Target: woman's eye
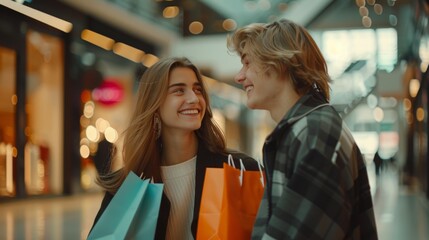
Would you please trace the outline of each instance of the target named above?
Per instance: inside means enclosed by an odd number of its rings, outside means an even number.
[[[195,91],[193,92],[200,94],[202,93],[202,89],[201,88],[197,88],[193,90]]]
[[[177,89],[173,90],[173,93],[181,94],[184,93],[184,90],[179,88],[180,89]]]

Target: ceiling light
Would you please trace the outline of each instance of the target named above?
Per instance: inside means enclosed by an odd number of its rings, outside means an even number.
[[[419,107],[416,112],[416,117],[417,121],[418,121],[422,122],[424,120],[425,112],[423,108],[421,107]]]
[[[362,23],[364,27],[368,28],[371,27],[372,23],[372,21],[370,17],[366,16],[365,15],[362,19]]]
[[[387,0],[388,5],[390,6],[394,6],[396,1],[397,0]]]
[[[203,31],[204,27],[202,23],[198,21],[196,21],[192,22],[189,26],[189,30],[191,33],[196,35],[201,33]]]
[[[223,21],[222,26],[226,31],[231,31],[236,29],[237,25],[235,20],[231,19],[227,19]]]
[[[411,101],[407,98],[404,98],[403,101],[404,109],[407,111],[411,110],[412,105]]]
[[[376,107],[373,111],[373,116],[375,120],[375,121],[380,122],[384,119],[384,113],[383,109],[379,108],[381,107]]]
[[[132,61],[136,62],[140,62],[144,54],[145,53],[141,50],[128,45],[120,42],[117,43],[113,45],[113,52]]]
[[[163,17],[166,18],[172,18],[176,17],[179,13],[179,8],[176,6],[169,6],[165,8],[164,7],[163,13]]]
[[[369,15],[369,11],[368,10],[365,6],[361,6],[359,9],[359,12],[362,17],[364,16],[368,16]]]
[[[356,0],[356,4],[358,7],[365,6],[365,0]]]
[[[110,38],[96,32],[86,29],[84,29],[81,34],[81,38],[86,41],[91,43],[102,48],[106,50],[111,50],[114,43],[114,40]]]
[[[396,16],[392,14],[390,15],[389,16],[389,22],[392,26],[396,26],[398,21]]]
[[[374,5],[376,1],[374,0],[367,0],[368,4],[370,5]]]
[[[383,11],[383,8],[381,4],[375,4],[374,7],[374,11],[377,15],[381,15]]]
[[[417,79],[411,79],[409,83],[409,92],[411,97],[416,97],[420,87],[420,81]]]
[[[51,26],[57,29],[66,33],[68,33],[72,30],[73,24],[62,19],[56,17],[26,6],[13,1],[1,1],[1,5],[3,5],[15,11],[34,19],[43,23]]]
[[[143,56],[142,63],[143,65],[149,68],[150,67],[157,62],[158,62],[159,58],[154,55],[150,54],[146,54]]]

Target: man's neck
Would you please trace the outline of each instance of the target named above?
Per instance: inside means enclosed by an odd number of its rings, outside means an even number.
[[[269,109],[270,114],[272,119],[277,123],[279,123],[282,119],[289,111],[298,101],[302,96],[295,92],[295,90],[291,88],[288,88],[281,96],[276,104],[273,104],[271,109]]]

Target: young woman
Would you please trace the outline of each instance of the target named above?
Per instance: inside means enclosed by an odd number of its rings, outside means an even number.
[[[162,182],[164,186],[164,196],[161,204],[155,239],[193,239],[196,235],[201,196],[206,168],[221,168],[228,158],[225,141],[223,134],[214,121],[207,94],[201,75],[196,67],[187,58],[164,58],[145,71],[140,82],[137,101],[129,126],[125,132],[123,146],[123,167],[104,176],[100,176],[99,183],[105,189],[106,193],[94,223],[95,224],[130,171],[134,172],[138,175],[142,174],[146,178],[153,178],[155,182]],[[232,153],[237,165],[239,159],[243,160],[247,170],[257,170],[258,166],[255,160],[241,153],[236,152]]]

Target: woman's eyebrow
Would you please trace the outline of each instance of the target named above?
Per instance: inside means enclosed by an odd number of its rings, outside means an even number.
[[[177,83],[169,85],[168,89],[169,88],[180,86],[186,86],[186,84],[184,83]]]
[[[176,84],[172,84],[167,88],[178,87],[180,87],[178,86],[182,87],[187,85],[184,83],[174,83]],[[201,86],[201,83],[200,82],[197,82],[193,83],[193,86]]]

